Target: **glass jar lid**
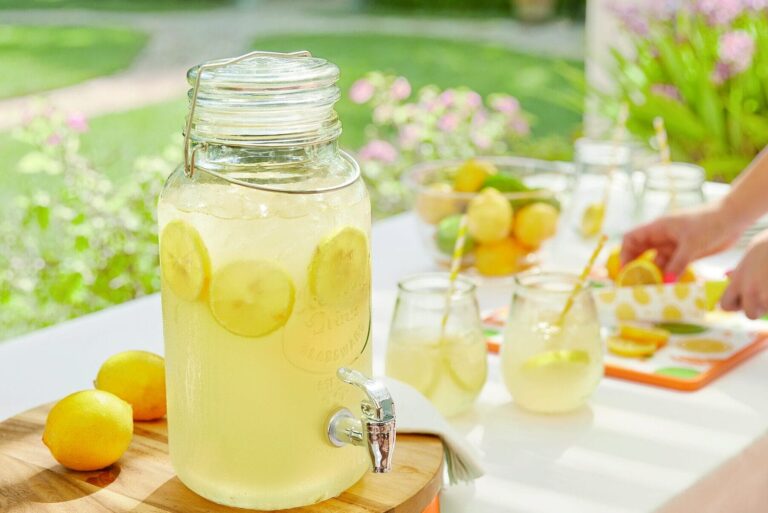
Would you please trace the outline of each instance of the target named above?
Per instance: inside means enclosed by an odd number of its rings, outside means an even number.
[[[190,103],[189,136],[191,143],[208,143],[235,146],[287,146],[317,144],[338,138],[341,132],[341,124],[332,106],[340,99],[339,89],[336,85],[339,75],[339,67],[323,59],[311,56],[308,52],[285,53],[253,52],[235,59],[209,61],[188,70],[187,78],[192,88],[189,92]]]

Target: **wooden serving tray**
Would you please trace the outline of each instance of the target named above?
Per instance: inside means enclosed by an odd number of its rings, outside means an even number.
[[[102,513],[203,513],[242,512],[246,510],[223,506],[210,502],[191,491],[175,476],[168,455],[166,421],[135,423],[133,440],[128,450],[118,462],[103,470],[91,472],[70,471],[57,463],[41,441],[46,416],[52,405],[43,405],[0,423],[0,511],[16,513]],[[442,484],[443,447],[438,437],[404,434],[398,436],[392,472],[385,474],[367,474],[356,484],[338,497],[315,505],[283,511],[299,513],[421,513],[426,510],[437,512],[437,495]]]

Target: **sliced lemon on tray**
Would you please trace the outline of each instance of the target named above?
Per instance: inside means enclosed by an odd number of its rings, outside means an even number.
[[[230,263],[217,270],[211,278],[209,304],[213,316],[222,327],[235,334],[248,337],[260,337],[268,334],[283,326],[291,316],[295,299],[295,289],[293,281],[286,271],[278,265],[266,260],[243,260]]]
[[[210,261],[208,252],[197,230],[187,222],[180,220],[173,220],[165,226],[160,237],[160,258],[162,279],[175,294],[184,300],[193,301],[200,297],[207,287],[210,273]]]
[[[631,286],[661,284],[664,280],[661,271],[655,263],[644,258],[638,258],[626,264],[619,273],[616,280],[617,285],[622,286]]]
[[[619,356],[634,358],[640,358],[650,356],[654,354],[658,348],[656,342],[637,342],[635,341],[613,336],[608,338],[607,345],[609,351]]]
[[[311,293],[320,304],[335,306],[344,306],[352,304],[364,293],[369,289],[370,275],[370,260],[367,234],[358,228],[349,226],[343,228],[334,234],[320,242],[315,251],[309,267],[309,285]]]
[[[669,339],[671,334],[668,330],[656,327],[650,327],[631,324],[619,324],[618,337],[640,343],[654,343],[659,348],[665,345]]]

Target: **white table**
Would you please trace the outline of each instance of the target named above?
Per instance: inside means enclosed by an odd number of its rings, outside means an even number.
[[[456,486],[442,492],[443,513],[644,513],[653,512],[740,513],[768,511],[768,404],[768,352],[759,355],[697,393],[683,393],[604,378],[588,408],[567,416],[533,416],[515,408],[501,383],[496,358],[491,356],[490,378],[473,410],[453,422],[483,454],[488,474],[471,485]],[[100,364],[112,353],[128,349],[144,349],[162,353],[161,313],[157,294],[55,326],[0,344],[0,419],[91,385]],[[433,270],[433,264],[421,247],[411,215],[400,215],[375,224],[373,231],[375,370],[381,373],[389,322],[398,278],[410,273]],[[481,290],[481,304],[487,308],[505,303],[510,290],[504,285]],[[566,237],[555,249],[562,263],[579,264],[573,253],[584,254]],[[751,507],[735,508],[733,500],[752,501]],[[692,507],[706,498],[706,506]]]

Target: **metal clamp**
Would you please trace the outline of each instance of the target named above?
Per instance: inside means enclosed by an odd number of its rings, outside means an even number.
[[[339,447],[349,444],[367,447],[372,465],[373,473],[384,473],[390,471],[395,447],[396,420],[393,400],[387,388],[381,383],[371,379],[358,371],[346,368],[340,368],[337,372],[337,376],[346,383],[357,387],[365,393],[366,399],[361,402],[362,417],[357,420],[348,409],[344,408],[338,411],[331,417],[328,427],[328,438],[333,445]]]
[[[192,91],[192,95],[189,112],[184,133],[184,168],[185,174],[190,178],[194,172],[194,155],[197,149],[190,151],[190,135],[192,123],[196,107],[201,78],[204,71],[215,69],[247,60],[254,57],[261,57],[268,56],[290,58],[302,58],[311,57],[310,51],[301,51],[288,53],[259,51],[254,51],[234,58],[218,61],[209,62],[198,66],[198,71]]]

